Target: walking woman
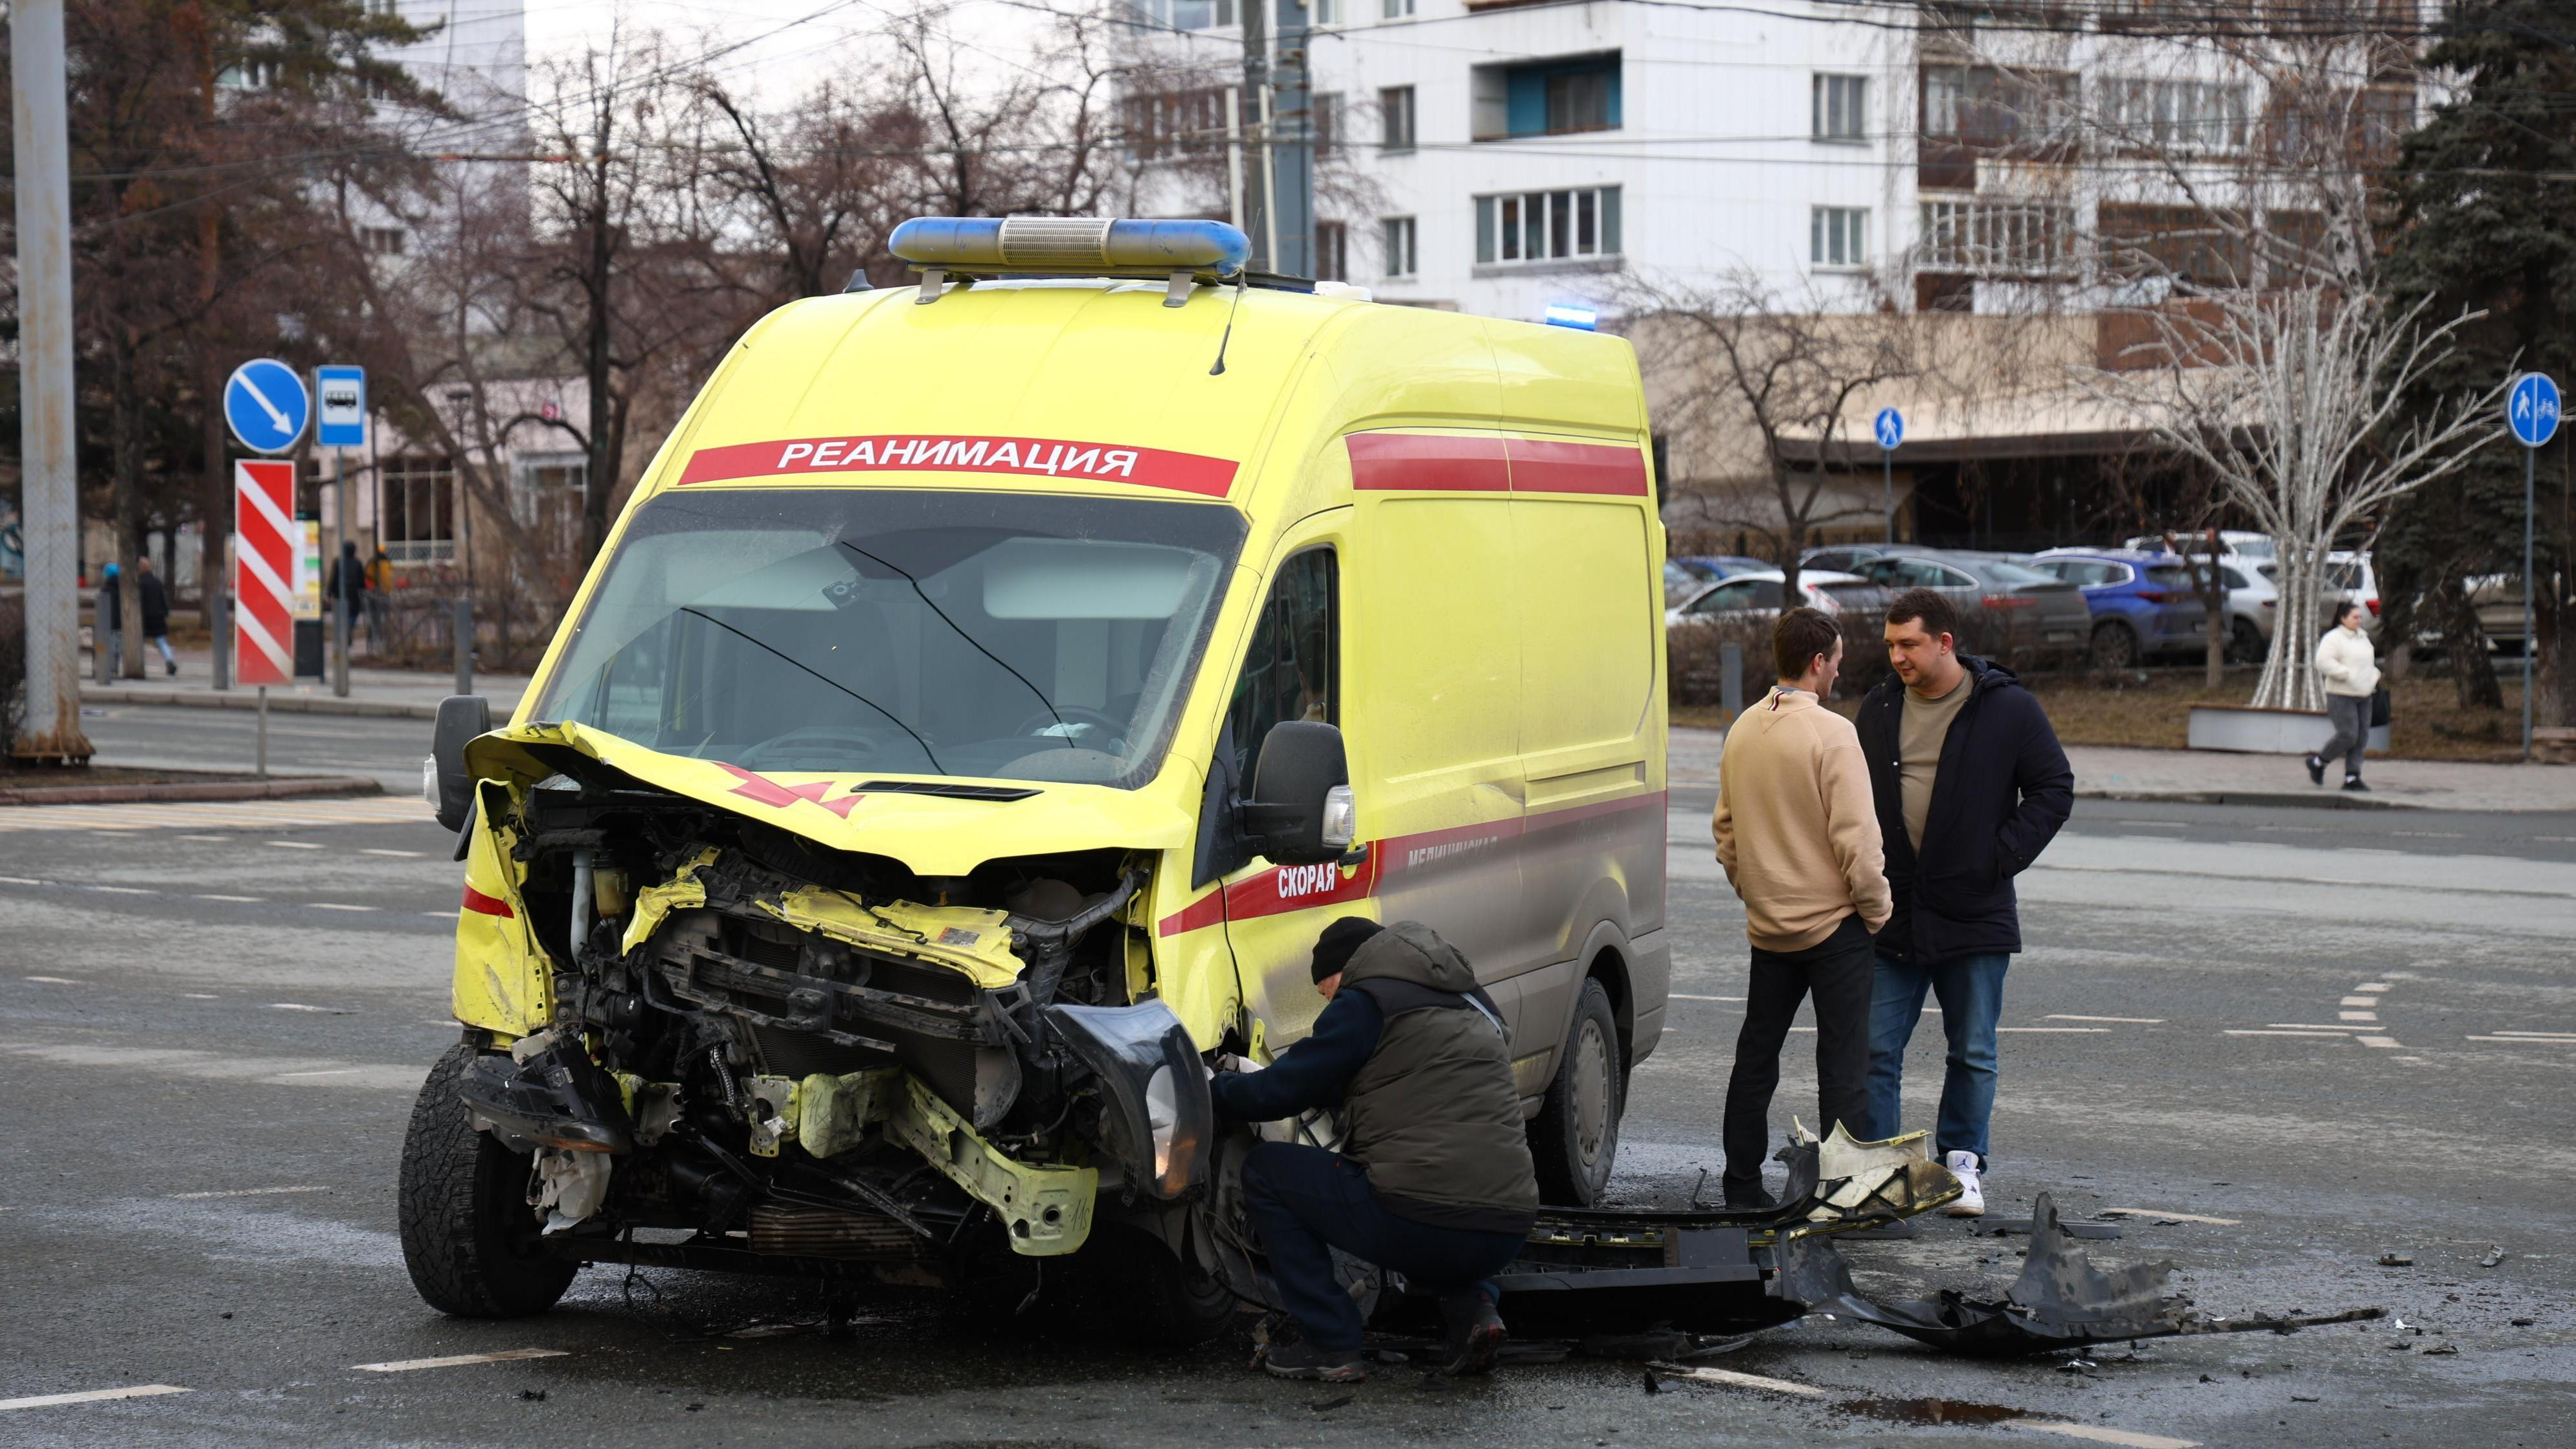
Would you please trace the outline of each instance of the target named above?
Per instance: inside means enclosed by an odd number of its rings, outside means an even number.
[[[2313,660],[2327,695],[2327,717],[2335,732],[2321,752],[2308,756],[2306,763],[2313,783],[2322,785],[2328,761],[2340,753],[2345,759],[2344,791],[2367,791],[2360,773],[2371,727],[2372,697],[2378,686],[2379,673],[2371,640],[2363,631],[2364,610],[2360,604],[2346,599],[2336,607],[2336,625],[2317,644]]]

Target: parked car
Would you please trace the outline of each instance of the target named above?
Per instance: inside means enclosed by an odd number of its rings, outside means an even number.
[[[2233,530],[2221,530],[2219,534],[2221,550],[2226,554],[2257,560],[2269,560],[2276,556],[2275,542],[2270,535],[2258,532]],[[2156,552],[2165,550],[2165,537],[2159,534],[2136,537],[2126,540],[2121,546],[2123,550]],[[2202,534],[2184,535],[2178,540],[2186,545],[2186,552],[2200,552],[2196,545],[2206,536]]]
[[[1767,622],[1777,617],[1783,606],[1785,575],[1777,568],[1748,572],[1709,585],[1666,613],[1667,628],[1708,620]],[[1799,589],[1802,604],[1833,615],[1853,607],[1867,608],[1867,598],[1884,596],[1884,591],[1853,575],[1829,570],[1801,570]]]
[[[1717,555],[1667,557],[1663,566],[1665,601],[1668,608],[1677,606],[1705,585],[1751,572],[1770,570],[1772,566],[1765,561],[1743,556]]]
[[[2329,601],[2348,600],[2362,604],[2366,611],[2365,631],[2375,634],[2382,603],[2370,555],[2365,551],[2337,551],[2327,554],[2324,594]],[[2278,618],[2279,563],[2270,559],[2256,563],[2256,571],[2270,591],[2258,604],[2265,617],[2261,631],[2268,642]]]
[[[2190,567],[2180,556],[2160,551],[2067,549],[2051,549],[2028,560],[2030,567],[2078,586],[2092,616],[2090,639],[2093,663],[2107,669],[2127,668],[2156,655],[2204,648],[2208,623],[2208,610],[2196,593]]]
[[[1999,652],[2009,645],[2062,657],[2078,656],[2090,643],[2091,613],[2079,588],[2004,554],[1950,550],[1911,550],[1861,561],[1852,572],[1894,593],[1923,586],[1951,597],[1971,631],[1966,646],[1980,653]]]
[[[1857,565],[1863,561],[1899,552],[1903,546],[1894,544],[1852,543],[1811,547],[1801,554],[1801,567],[1846,572],[1856,572]]]

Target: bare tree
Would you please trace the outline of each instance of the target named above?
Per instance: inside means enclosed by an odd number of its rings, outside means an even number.
[[[2451,338],[2474,314],[2426,327],[2421,306],[2391,316],[2371,297],[2348,298],[2311,286],[2274,293],[2221,291],[2152,313],[2156,366],[2092,372],[2087,382],[2099,395],[2135,410],[2158,440],[2208,469],[2228,499],[2276,540],[2280,615],[2253,702],[2257,707],[2316,710],[2324,703],[2308,654],[2325,621],[2329,550],[2396,499],[2458,468],[2497,432],[2495,403],[2503,386],[2457,395],[2431,414],[2409,415],[2408,398],[2452,351]]]
[[[1840,461],[1855,430],[1867,427],[1858,410],[1874,390],[1923,375],[1925,352],[1909,316],[1830,310],[1819,297],[1786,302],[1755,273],[1741,270],[1704,289],[1681,284],[1632,283],[1624,296],[1625,330],[1644,357],[1645,371],[1669,392],[1656,401],[1678,477],[1667,484],[1679,513],[1703,524],[1737,529],[1768,540],[1786,578],[1783,597],[1796,598],[1800,555],[1822,527],[1882,516],[1878,491]]]

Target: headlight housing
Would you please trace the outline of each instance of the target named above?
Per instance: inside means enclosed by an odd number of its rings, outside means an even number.
[[[1119,1162],[1136,1187],[1160,1199],[1174,1199],[1205,1178],[1209,1150],[1214,1136],[1214,1110],[1203,1064],[1185,1028],[1165,1004],[1155,1001],[1127,1007],[1049,1006],[1043,1013],[1050,1031],[1096,1076],[1101,1088],[1103,1149]]]

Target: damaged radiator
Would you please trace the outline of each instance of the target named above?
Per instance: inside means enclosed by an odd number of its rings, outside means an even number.
[[[890,1218],[768,1201],[755,1204],[748,1218],[749,1244],[754,1251],[864,1261],[910,1261],[920,1256],[921,1239],[902,1224]]]

